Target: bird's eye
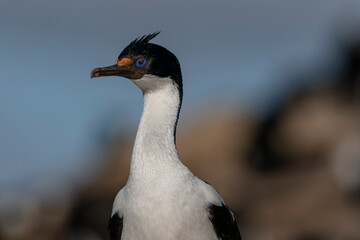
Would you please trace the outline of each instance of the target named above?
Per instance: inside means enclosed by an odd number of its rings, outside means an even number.
[[[136,67],[141,68],[146,67],[144,66],[148,63],[147,62],[145,58],[141,58],[137,59],[136,63]]]

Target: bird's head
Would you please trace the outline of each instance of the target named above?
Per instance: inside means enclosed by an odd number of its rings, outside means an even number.
[[[131,80],[145,92],[149,90],[156,90],[167,84],[176,84],[180,92],[182,92],[182,81],[180,65],[175,55],[165,48],[155,44],[150,43],[148,42],[161,32],[155,32],[155,33],[143,36],[132,41],[121,53],[115,61],[116,64],[107,67],[95,68],[91,73],[91,78],[106,76],[118,76],[127,78]]]

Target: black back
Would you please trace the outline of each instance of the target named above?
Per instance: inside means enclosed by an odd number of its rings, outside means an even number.
[[[123,218],[120,218],[118,214],[114,214],[109,220],[108,228],[110,235],[110,240],[120,240],[121,238],[122,231],[123,227]]]
[[[242,239],[238,228],[236,219],[228,208],[226,205],[218,206],[213,204],[209,204],[211,205],[208,208],[209,214],[209,218],[212,223],[213,226],[219,240],[240,240]]]

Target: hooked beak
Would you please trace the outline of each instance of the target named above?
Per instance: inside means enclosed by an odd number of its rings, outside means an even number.
[[[133,60],[129,58],[122,58],[121,60],[117,59],[116,59],[115,63],[117,64],[106,67],[98,68],[93,69],[91,73],[91,78],[93,78],[105,76],[117,76],[124,77],[130,79],[138,79],[142,78],[146,71],[145,69],[138,69],[133,66]]]
[[[117,76],[133,79],[141,78],[142,76],[141,77],[137,77],[139,74],[132,69],[127,67],[119,66],[117,64],[106,67],[98,68],[93,69],[91,73],[91,78],[95,78],[105,76]]]

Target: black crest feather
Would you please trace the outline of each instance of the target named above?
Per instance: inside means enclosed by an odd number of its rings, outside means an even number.
[[[137,38],[130,43],[128,47],[133,48],[137,46],[146,44],[152,39],[156,37],[160,32],[161,31],[157,31],[151,34],[145,35],[144,35],[141,37]]]

